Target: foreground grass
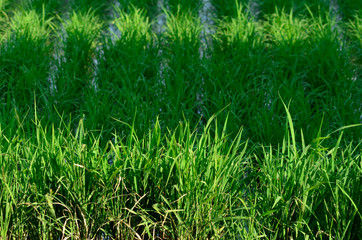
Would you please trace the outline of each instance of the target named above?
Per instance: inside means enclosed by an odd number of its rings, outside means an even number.
[[[81,120],[75,133],[68,123],[44,127],[36,117],[33,124],[26,126],[20,121],[10,127],[18,129],[10,137],[8,127],[1,126],[0,149],[1,180],[0,199],[1,239],[21,239],[56,239],[60,238],[82,239],[99,237],[103,234],[115,239],[152,238],[175,239],[204,239],[208,238],[225,239],[254,239],[260,237],[270,239],[291,238],[318,238],[356,239],[360,236],[361,216],[361,195],[362,159],[358,144],[344,144],[342,131],[336,132],[340,137],[334,146],[325,146],[323,136],[316,136],[312,145],[304,145],[304,140],[296,140],[292,121],[289,115],[289,125],[283,142],[279,148],[263,147],[262,154],[247,142],[241,142],[242,130],[232,140],[226,132],[227,122],[223,129],[210,130],[217,120],[210,119],[203,130],[198,130],[186,122],[180,123],[177,129],[171,130],[162,129],[158,122],[142,137],[137,136],[130,125],[127,138],[121,138],[117,135],[104,147],[100,147],[100,138],[85,130]]]

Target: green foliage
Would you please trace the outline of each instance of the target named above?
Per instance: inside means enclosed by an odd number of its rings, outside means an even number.
[[[94,91],[94,86],[92,86],[92,80],[94,65],[93,57],[95,56],[95,51],[97,44],[97,40],[100,34],[101,24],[93,12],[90,11],[84,14],[73,12],[71,17],[63,23],[64,33],[61,37],[62,39],[63,48],[58,51],[60,61],[58,63],[58,75],[55,81],[56,89],[57,93],[55,99],[55,103],[59,111],[73,112],[78,111],[86,93]]]
[[[361,140],[361,19],[357,12],[338,23],[328,12],[323,1],[265,1],[260,5],[261,15],[251,16],[250,1],[213,1],[217,18],[209,33],[205,33],[198,14],[201,1],[167,1],[163,11],[166,17],[164,32],[153,33],[156,1],[119,1],[109,28],[106,21],[111,15],[105,1],[71,1],[64,8],[58,6],[59,1],[24,1],[0,2],[0,239],[127,239],[361,239],[361,185],[362,173]],[[73,10],[69,17],[66,8]],[[345,16],[346,7],[341,5]]]
[[[33,104],[35,99],[37,99],[40,107],[45,110],[48,96],[47,92],[48,84],[47,77],[50,65],[51,57],[51,45],[48,41],[48,37],[50,32],[50,21],[43,18],[34,11],[28,12],[17,12],[12,18],[9,28],[6,32],[5,37],[0,47],[0,85],[1,93],[0,98],[1,104],[6,106],[9,112],[14,105],[20,111]]]

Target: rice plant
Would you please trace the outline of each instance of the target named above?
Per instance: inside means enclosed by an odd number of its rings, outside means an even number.
[[[150,17],[155,17],[155,16],[157,13],[157,5],[158,1],[156,0],[117,0],[122,9],[123,10],[127,12],[132,11],[132,7],[133,8],[143,9],[143,11],[146,11],[147,16]]]
[[[234,18],[238,16],[238,8],[248,6],[249,1],[247,0],[212,0],[211,2],[215,8],[216,10],[217,15],[219,19],[226,18]]]
[[[198,10],[200,9],[201,5],[202,4],[200,0],[166,0],[165,2],[169,9],[173,14],[175,14],[179,12],[191,12],[195,14],[197,14]]]
[[[51,51],[52,47],[48,40],[51,24],[49,20],[46,20],[34,11],[27,12],[18,12],[12,17],[9,28],[6,32],[5,37],[0,48],[0,60],[1,102],[9,111],[14,107],[21,111],[33,105],[35,99],[37,99],[38,105],[43,110],[47,108],[47,100],[49,97],[48,92],[49,84],[47,80],[47,75],[49,70],[51,58]]]
[[[36,11],[36,12],[40,14],[45,13],[46,17],[52,17],[56,14],[60,14],[64,9],[64,3],[61,2],[57,0],[22,0],[22,8],[25,9],[32,9]]]
[[[91,123],[104,123],[104,116],[109,116],[108,123],[113,122],[113,129],[120,129],[122,125],[112,120],[112,118],[131,124],[136,115],[135,129],[144,131],[157,116],[159,109],[157,99],[157,91],[160,86],[156,81],[156,77],[158,69],[158,49],[155,43],[155,36],[151,32],[151,25],[148,18],[142,10],[134,8],[128,13],[121,9],[117,9],[117,14],[119,17],[115,19],[114,24],[120,35],[105,36],[102,40],[102,56],[99,57],[99,72],[97,78],[98,89],[96,98],[99,103],[93,104],[91,98],[87,106],[87,110],[92,117]],[[102,114],[95,112],[101,110]]]
[[[310,11],[314,13],[316,15],[324,15],[324,14],[329,12],[329,1],[321,0],[314,1],[308,0],[298,1],[268,0],[261,0],[260,5],[262,12],[266,15],[274,13],[277,11],[284,11],[288,13],[292,13],[295,15],[307,15]]]
[[[165,60],[165,69],[162,70],[163,78],[161,78],[163,89],[161,92],[162,113],[160,113],[161,119],[171,125],[183,120],[183,115],[189,120],[196,121],[201,117],[201,113],[198,113],[198,108],[201,107],[197,100],[197,96],[201,87],[202,81],[202,63],[200,60],[200,54],[199,50],[201,46],[200,36],[202,28],[199,19],[195,18],[191,12],[180,12],[174,15],[170,13],[167,14],[166,31],[162,37],[165,41],[165,45],[162,49],[162,55]]]
[[[90,11],[86,13],[80,13],[74,12],[68,21],[67,19],[63,24],[65,32],[62,38],[62,43],[63,47],[58,51],[60,61],[58,64],[58,75],[55,82],[56,86],[56,93],[55,102],[56,106],[61,113],[65,111],[66,114],[76,111],[79,111],[80,106],[84,101],[85,93],[94,91],[94,85],[92,82],[94,67],[94,62],[95,52],[100,31],[102,25],[94,14],[95,13]]]

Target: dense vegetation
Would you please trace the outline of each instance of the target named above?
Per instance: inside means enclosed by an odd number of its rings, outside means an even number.
[[[251,1],[211,0],[212,23],[205,23],[201,13],[205,7],[205,2],[173,0],[159,2],[155,0],[132,1],[50,0],[0,0],[0,239],[326,239],[362,239],[362,158],[361,154],[362,118],[362,25],[359,1],[289,1],[269,0]]]

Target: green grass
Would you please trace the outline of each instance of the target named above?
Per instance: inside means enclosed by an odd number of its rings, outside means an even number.
[[[361,21],[358,13],[339,22],[340,30],[336,30],[334,16],[327,12],[319,13],[310,1],[295,2],[292,12],[286,4],[284,10],[265,0],[259,20],[254,19],[246,1],[213,2],[216,12],[207,47],[201,38],[204,28],[199,17],[197,1],[169,1],[164,32],[154,33],[157,1],[120,1],[119,7],[107,5],[105,1],[81,2],[69,1],[69,6],[58,8],[59,1],[37,1],[24,1],[2,5],[0,23],[0,239],[99,239],[103,236],[117,239],[361,239],[361,186],[362,171],[361,140]],[[115,33],[108,29],[109,22],[115,27]],[[306,10],[304,3],[308,3],[310,10]]]
[[[202,82],[202,62],[200,59],[199,49],[201,45],[200,35],[202,28],[199,20],[190,12],[179,12],[177,15],[167,14],[166,30],[160,41],[164,41],[164,47],[161,47],[162,51],[162,57],[164,58],[165,64],[160,81],[162,81],[164,86],[162,87],[160,95],[161,109],[160,117],[166,124],[166,122],[172,126],[176,125],[185,118],[196,123],[201,116],[196,113],[201,104],[197,102],[197,95],[200,90]]]
[[[133,11],[131,10],[135,7],[139,9],[144,9],[146,12],[148,17],[155,17],[156,14],[158,14],[157,11],[157,0],[117,0],[117,1],[120,5],[123,11]]]
[[[361,10],[361,5],[359,1],[357,0],[355,0],[343,1],[340,0],[336,2],[339,4],[343,18],[349,20],[353,18],[356,14],[361,18],[362,11]]]
[[[80,106],[84,101],[85,94],[92,94],[94,91],[94,86],[92,85],[92,81],[94,64],[93,60],[97,43],[97,39],[100,34],[101,24],[92,11],[85,13],[79,13],[73,12],[69,20],[67,20],[63,23],[64,31],[63,37],[61,35],[63,48],[58,51],[60,61],[58,63],[58,75],[55,80],[56,90],[57,92],[54,98],[55,104],[57,108],[60,112],[79,112]]]
[[[200,0],[165,0],[165,2],[169,8],[170,11],[174,14],[181,12],[191,12],[195,14],[196,15],[201,7],[201,3],[202,4]]]
[[[238,13],[238,8],[241,6],[247,6],[249,1],[245,0],[213,0],[211,1],[210,1],[215,9],[216,9],[217,17],[218,19],[227,18],[233,18],[237,17]]]
[[[40,16],[34,11],[28,12],[17,12],[12,18],[1,45],[0,50],[0,63],[1,69],[0,73],[1,103],[9,112],[14,107],[21,111],[27,108],[29,103],[33,103],[36,98],[42,110],[48,109],[46,102],[49,97],[47,93],[48,84],[47,77],[50,65],[51,57],[51,43],[47,40],[50,32],[51,23]]]
[[[292,0],[293,1],[273,0],[261,0],[260,3],[260,7],[263,15],[266,15],[274,13],[277,11],[284,11],[288,13],[292,13],[295,15],[308,15],[310,11],[311,12],[316,15],[324,15],[324,14],[329,12],[329,1],[320,0],[314,1],[316,0],[305,0],[301,1],[297,0],[298,1]]]
[[[327,236],[349,239],[358,238],[361,218],[360,206],[361,162],[360,144],[344,144],[341,131],[329,135],[337,135],[338,141],[332,146],[325,146],[323,137],[317,137],[311,145],[305,145],[303,139],[296,139],[291,117],[287,111],[288,126],[284,140],[279,148],[263,147],[263,156],[257,156],[254,147],[241,140],[243,133],[241,129],[234,139],[226,133],[227,121],[222,129],[217,128],[217,120],[210,119],[203,130],[199,131],[186,122],[182,123],[174,130],[162,129],[158,122],[140,138],[131,126],[127,137],[121,139],[117,136],[104,147],[100,147],[100,139],[91,132],[85,131],[82,119],[75,134],[69,123],[44,127],[40,120],[36,118],[26,126],[20,119],[9,126],[18,130],[10,136],[6,134],[8,129],[2,127],[0,136],[1,146],[0,161],[2,166],[0,195],[1,199],[2,238],[34,238],[55,239],[59,237],[68,237],[76,239],[92,238],[104,232],[113,239],[162,236],[162,238],[235,238],[252,239],[262,236],[266,238],[303,237],[322,239]]]
[[[159,104],[156,100],[158,90],[160,86],[156,79],[158,72],[158,48],[155,42],[155,36],[151,31],[151,25],[144,11],[134,8],[130,13],[126,13],[124,10],[118,9],[116,13],[120,16],[114,21],[115,28],[121,33],[120,36],[105,36],[101,41],[103,46],[101,56],[99,56],[99,70],[97,78],[97,83],[99,87],[95,98],[89,99],[86,109],[92,119],[89,122],[99,129],[103,126],[111,133],[116,129],[120,132],[122,131],[122,124],[117,123],[114,118],[131,124],[137,112],[135,129],[142,132],[146,130],[151,123],[156,119],[159,109]]]

